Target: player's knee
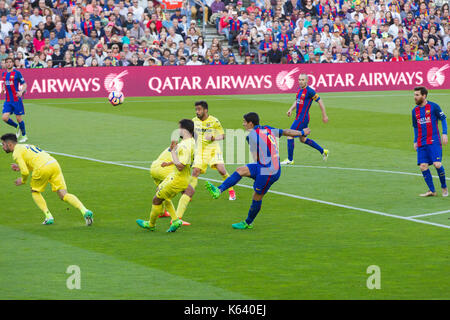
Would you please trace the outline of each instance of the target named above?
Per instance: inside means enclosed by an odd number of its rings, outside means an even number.
[[[152,204],[157,205],[161,205],[163,201],[163,200],[160,199],[156,196],[155,195],[152,201]]]
[[[419,168],[420,168],[421,171],[426,171],[428,168],[428,164],[420,164]]]
[[[5,123],[6,122],[9,120],[9,115],[4,115],[6,114],[2,115],[2,119]]]
[[[64,200],[65,195],[67,194],[67,190],[59,190],[57,191],[58,197],[62,200]]]
[[[240,167],[236,169],[236,171],[239,175],[243,176],[241,175],[244,175],[247,169],[247,167]]]
[[[305,143],[307,138],[304,136],[302,136],[298,139],[300,139],[301,143]]]
[[[200,175],[201,171],[199,168],[193,168],[192,172],[192,176],[197,177]]]
[[[184,194],[192,198],[195,193],[195,190],[190,184],[187,189],[184,192]]]
[[[433,164],[436,169],[440,169],[442,165],[442,163],[440,162],[434,162]]]

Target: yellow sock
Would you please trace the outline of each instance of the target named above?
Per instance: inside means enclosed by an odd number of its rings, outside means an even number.
[[[63,200],[79,210],[82,214],[83,215],[85,214],[87,210],[82,203],[75,195],[67,193],[64,197]]]
[[[228,172],[225,172],[227,173],[223,176],[222,177],[223,181],[225,181],[229,176]],[[227,190],[232,191],[234,190],[233,187],[231,187]]]
[[[44,212],[46,218],[48,219],[52,219],[53,217],[48,208],[45,200],[41,194],[41,193],[36,192],[32,192],[32,197],[37,206]]]
[[[189,184],[195,189],[198,183],[198,177],[191,176]]]
[[[157,205],[153,204],[152,207],[150,215],[149,225],[152,227],[154,227],[157,219],[159,215],[161,215],[163,211],[163,205]]]
[[[166,211],[170,214],[172,221],[178,219],[178,218],[176,214],[174,206],[171,200],[164,200],[163,204],[164,204]]]
[[[183,216],[191,199],[192,198],[185,194],[183,194],[179,200],[177,209],[176,214],[178,217],[178,218],[182,219]]]

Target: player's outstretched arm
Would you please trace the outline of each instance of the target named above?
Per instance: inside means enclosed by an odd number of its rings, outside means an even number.
[[[282,136],[297,137],[302,136],[310,134],[311,130],[308,128],[304,128],[304,129],[300,131],[298,130],[289,129],[285,129],[284,128]]]
[[[289,108],[287,112],[287,116],[289,117],[291,116],[292,112],[294,109],[296,105],[296,101],[294,101],[294,102],[290,108]]]

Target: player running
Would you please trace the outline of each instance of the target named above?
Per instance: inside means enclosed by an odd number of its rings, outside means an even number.
[[[441,184],[443,198],[448,196],[448,188],[447,188],[444,168],[442,165],[442,145],[446,145],[448,142],[446,117],[439,105],[427,100],[428,95],[428,91],[424,86],[414,88],[414,97],[416,105],[412,111],[412,124],[414,128],[414,147],[417,152],[417,163],[419,166],[429,190],[419,196],[425,197],[437,195],[435,189],[431,173],[428,166],[433,164],[437,171]],[[442,128],[442,144],[437,120],[441,120]]]
[[[150,169],[150,174],[153,179],[156,186],[159,186],[162,181],[175,169],[176,170],[174,166],[170,147],[161,152],[161,153],[156,160],[152,162]],[[163,203],[164,208],[163,211],[164,213],[158,217],[171,217],[169,211],[175,213],[175,209],[171,200],[166,200]],[[191,224],[183,220],[183,225],[189,225]]]
[[[219,120],[208,113],[208,105],[206,101],[197,101],[195,105],[196,116],[193,120],[195,127],[195,131],[196,147],[193,167],[191,179],[188,187],[181,197],[179,201],[176,214],[181,219],[185,211],[195,192],[199,175],[205,173],[208,165],[213,169],[217,169],[223,180],[227,179],[229,175],[225,168],[222,152],[218,141],[223,140],[225,136],[223,128]],[[236,200],[236,195],[234,189],[230,187],[229,192],[229,200]]]
[[[317,101],[322,112],[322,119],[324,123],[328,123],[328,117],[323,102],[318,95],[312,88],[308,86],[308,77],[306,74],[302,74],[298,77],[300,88],[297,94],[296,99],[287,112],[287,116],[290,117],[295,107],[296,109],[296,118],[290,128],[294,130],[301,130],[308,127],[310,118],[309,113],[310,108],[313,101]],[[329,149],[324,149],[312,139],[306,138],[308,136],[304,135],[299,138],[301,142],[314,148],[322,154],[324,162],[327,160],[329,153]],[[294,154],[294,138],[292,137],[287,138],[288,158],[280,163],[286,165],[290,165],[294,164],[293,156]]]
[[[17,138],[15,134],[5,134],[1,137],[3,149],[6,153],[13,153],[13,158],[16,163],[11,165],[12,170],[21,172],[21,177],[15,181],[16,187],[25,184],[32,171],[30,182],[32,197],[37,206],[44,212],[45,216],[44,225],[50,225],[54,223],[54,219],[48,208],[45,200],[42,195],[48,183],[52,185],[52,191],[57,193],[60,199],[68,203],[80,211],[88,226],[92,225],[93,221],[93,214],[91,210],[86,209],[79,199],[75,195],[68,193],[64,177],[59,164],[56,160],[46,152],[33,145],[17,143]]]
[[[191,164],[193,160],[195,146],[195,142],[193,137],[194,133],[194,124],[192,120],[186,119],[179,120],[179,130],[182,141],[179,143],[173,140],[170,147],[174,168],[170,174],[159,184],[152,202],[152,207],[149,221],[145,221],[140,219],[136,220],[137,224],[141,227],[155,232],[156,219],[163,214],[163,205],[164,201],[170,200],[179,193],[185,190],[189,184]],[[175,232],[178,228],[182,226],[182,220],[178,218],[174,210],[169,210],[172,220],[171,226],[166,232]]]
[[[17,129],[16,136],[18,139],[21,131],[22,136],[19,140],[20,144],[28,140],[26,133],[25,124],[23,120],[23,116],[25,113],[22,98],[23,95],[26,91],[27,85],[21,73],[14,69],[14,60],[11,58],[6,58],[5,61],[7,71],[2,73],[2,77],[3,83],[0,90],[0,95],[5,93],[5,100],[2,115],[2,120],[9,125]],[[16,115],[17,123],[10,118],[11,113]],[[19,84],[23,87],[19,90]]]
[[[251,112],[243,116],[243,126],[250,132],[246,138],[255,162],[239,168],[218,187],[207,181],[205,186],[214,199],[218,198],[222,192],[235,185],[240,181],[242,177],[251,177],[254,181],[254,191],[252,203],[246,220],[232,225],[233,229],[248,229],[253,228],[252,223],[261,209],[262,199],[272,185],[279,179],[281,171],[278,146],[276,138],[282,136],[295,137],[304,136],[310,133],[310,128],[303,128],[299,131],[290,129],[278,129],[268,126],[259,125],[260,122],[258,114]]]

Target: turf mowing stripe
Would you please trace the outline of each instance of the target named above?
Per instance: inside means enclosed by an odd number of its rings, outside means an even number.
[[[276,191],[270,190],[267,192],[271,193],[285,196],[298,199],[314,202],[343,208],[353,210],[375,214],[384,216],[394,218],[435,226],[450,229],[450,226],[412,218],[410,217],[405,217],[382,212],[373,210],[355,207],[336,203],[312,198],[304,197],[300,196]],[[109,161],[101,160],[93,158],[57,152],[47,151],[49,153],[68,157],[92,161],[102,163],[115,165],[138,169],[145,170],[150,170],[146,167],[144,167],[120,163]],[[214,179],[199,177],[199,179],[221,183],[221,181]],[[245,188],[253,189],[253,187],[248,185],[238,184],[236,185]]]
[[[440,211],[431,213],[423,214],[412,216],[408,217],[411,218],[415,218],[428,216],[437,215],[441,214],[450,213],[450,210],[446,210],[444,211]]]

